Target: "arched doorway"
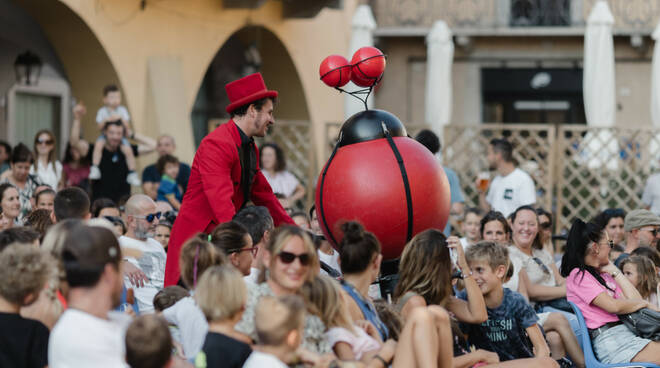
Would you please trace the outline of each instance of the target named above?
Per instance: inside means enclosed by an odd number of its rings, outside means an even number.
[[[7,98],[6,114],[0,114],[0,136],[14,144],[20,141],[32,148],[32,138],[38,129],[50,129],[55,133],[61,154],[68,140],[72,104],[76,101],[84,101],[89,112],[82,122],[85,139],[92,140],[99,135],[95,122],[95,114],[101,103],[103,87],[108,84],[120,85],[119,78],[104,48],[85,22],[71,9],[59,1],[19,0],[0,0],[0,77],[0,96]],[[17,55],[29,49],[39,56],[43,64],[37,85],[26,86],[16,82],[13,63]]]
[[[308,194],[313,173],[314,158],[313,154],[309,113],[301,81],[289,53],[275,34],[265,28],[257,26],[243,27],[231,36],[223,45],[210,63],[197,94],[191,115],[195,144],[199,145],[204,136],[220,124],[230,119],[224,108],[229,104],[224,87],[228,82],[255,72],[261,72],[269,89],[273,89],[279,92],[278,102],[275,109],[276,123],[263,141],[274,141],[284,149],[287,159],[287,169],[296,175],[301,182],[308,187]]]

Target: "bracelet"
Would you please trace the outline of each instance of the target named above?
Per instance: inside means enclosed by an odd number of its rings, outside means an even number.
[[[465,273],[461,271],[461,279],[463,279],[463,280],[472,276],[473,275],[472,271],[470,271],[467,273]]]
[[[374,357],[374,359],[378,359],[383,365],[386,368],[389,366],[388,362],[383,358],[379,355],[377,353]]]
[[[620,273],[619,271],[615,271],[610,275],[614,278],[616,278],[616,275],[617,277]]]

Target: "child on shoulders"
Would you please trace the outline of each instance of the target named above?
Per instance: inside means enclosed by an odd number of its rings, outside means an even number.
[[[90,169],[89,180],[96,180],[101,179],[101,173],[99,168],[102,158],[103,151],[107,138],[105,135],[105,128],[107,123],[120,121],[124,129],[124,135],[130,137],[133,135],[130,126],[130,117],[127,109],[121,105],[121,93],[116,85],[107,85],[103,91],[103,101],[104,105],[98,111],[96,117],[97,126],[101,134],[94,144],[92,159],[92,165]],[[126,162],[129,172],[126,180],[129,184],[137,186],[141,184],[139,179],[135,171],[136,167],[135,156],[131,145],[126,138],[122,138],[120,149],[126,158]]]

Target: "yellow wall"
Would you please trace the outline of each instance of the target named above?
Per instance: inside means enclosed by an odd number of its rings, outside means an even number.
[[[247,25],[263,26],[272,32],[284,45],[298,74],[305,93],[291,93],[293,100],[303,98],[313,129],[318,167],[322,158],[323,125],[329,121],[342,121],[343,101],[339,94],[323,85],[318,79],[318,66],[323,58],[332,53],[346,53],[350,36],[350,23],[356,4],[354,0],[344,1],[343,9],[324,9],[313,19],[281,19],[281,1],[270,0],[257,9],[223,9],[221,0],[163,0],[156,2],[148,2],[145,10],[139,10],[139,0],[59,0],[81,18],[102,47],[90,47],[96,40],[79,38],[79,27],[70,24],[71,16],[53,17],[53,12],[66,13],[59,4],[34,0],[15,0],[30,12],[42,26],[61,59],[72,85],[74,95],[87,102],[89,115],[93,115],[100,105],[100,91],[104,83],[118,81],[124,93],[124,102],[130,110],[136,130],[154,136],[168,132],[176,137],[178,146],[177,154],[184,160],[191,161],[194,153],[190,112],[201,82],[209,64],[224,42],[234,33]],[[171,120],[164,124],[161,120],[170,117],[172,92],[163,97],[153,96],[154,81],[149,79],[149,61],[166,59],[165,68],[181,68],[175,73],[180,74],[182,103],[185,120],[176,125]],[[83,73],[87,68],[99,69],[98,75],[90,77],[90,73]],[[305,109],[286,108],[295,115],[301,115]],[[83,58],[72,57],[82,52],[97,53]],[[274,83],[280,84],[281,75],[273,75]],[[155,83],[158,88],[168,88],[168,83]],[[88,116],[87,130],[91,130],[92,116]],[[103,63],[104,55],[96,55],[104,50],[108,58]],[[87,132],[85,137],[90,138],[96,134]],[[174,116],[181,116],[181,112],[173,111]],[[291,101],[281,102],[287,106]]]

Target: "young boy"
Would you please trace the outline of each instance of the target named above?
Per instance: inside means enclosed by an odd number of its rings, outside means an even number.
[[[480,209],[476,208],[470,208],[466,209],[464,218],[462,222],[462,234],[464,235],[460,240],[461,244],[465,250],[470,246],[476,243],[480,240],[480,222],[482,217],[482,213]]]
[[[171,204],[174,209],[178,211],[180,209],[182,197],[181,190],[176,181],[179,171],[180,164],[178,158],[167,154],[160,157],[156,163],[156,167],[159,173],[162,177],[157,192],[157,201],[165,201]]]
[[[144,315],[135,319],[129,326],[126,332],[125,345],[126,343],[126,361],[131,368],[161,368],[170,367],[173,362],[172,353],[173,345],[167,324],[162,318],[155,315]]]
[[[96,180],[101,179],[101,173],[99,167],[102,158],[103,150],[106,142],[106,138],[103,132],[106,123],[120,120],[124,128],[124,132],[125,136],[132,137],[132,132],[129,125],[130,121],[130,117],[126,108],[121,105],[121,93],[116,85],[107,85],[103,91],[103,100],[104,106],[98,110],[96,118],[97,125],[101,133],[94,145],[92,160],[92,166],[90,169],[89,180]],[[132,147],[126,138],[123,138],[120,147],[121,152],[124,154],[129,172],[126,182],[132,185],[139,186],[141,183],[135,171],[136,165]]]
[[[538,318],[534,310],[526,301],[522,295],[502,286],[503,280],[506,276],[509,265],[508,252],[506,248],[493,242],[482,241],[468,248],[466,252],[466,259],[474,277],[482,292],[487,308],[488,320],[478,325],[474,324],[461,324],[462,329],[467,335],[470,344],[482,349],[497,353],[501,361],[535,357],[549,357],[549,349],[540,328],[537,324]],[[457,297],[467,301],[467,293],[463,290]]]
[[[276,298],[267,296],[261,298],[256,308],[255,319],[256,330],[259,343],[253,347],[255,349],[245,363],[244,368],[258,368],[263,367],[286,368],[288,363],[294,358],[296,351],[301,343],[303,331],[305,314],[305,305],[300,297],[291,295]]]
[[[40,292],[45,286],[48,278],[53,270],[53,266],[48,255],[39,249],[23,244],[14,244],[4,249],[0,254],[0,327],[0,367],[37,367],[42,368],[48,365],[48,348],[49,330],[45,325],[38,321],[21,317],[19,313],[21,307],[27,306],[36,301]]]

